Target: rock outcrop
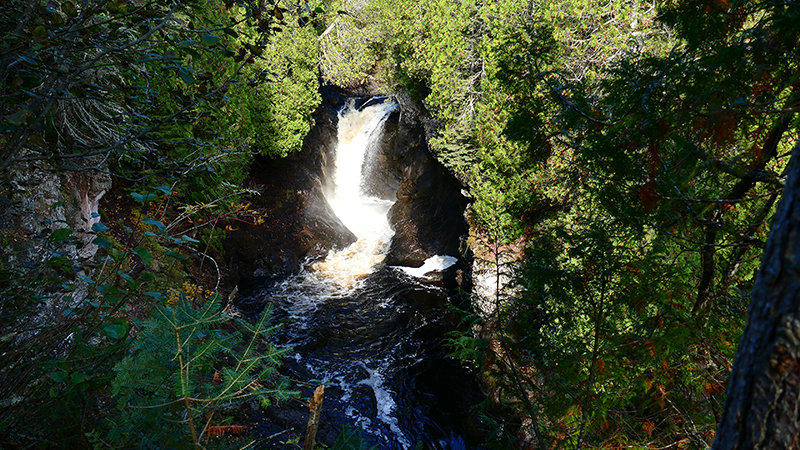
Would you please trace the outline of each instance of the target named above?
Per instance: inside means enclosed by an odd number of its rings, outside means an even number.
[[[401,112],[389,164],[401,173],[396,202],[389,212],[389,219],[395,231],[386,264],[420,267],[427,258],[436,255],[463,256],[463,240],[469,230],[463,216],[469,200],[461,194],[461,185],[449,171],[430,154],[428,141],[434,132],[435,124],[422,104],[410,98],[407,93],[401,93],[396,95],[401,107]]]
[[[93,169],[59,172],[49,167],[45,167],[32,163],[22,169],[14,170],[4,184],[9,202],[0,217],[0,231],[9,236],[11,241],[20,243],[21,247],[15,248],[19,263],[36,266],[41,263],[55,251],[67,257],[79,267],[80,261],[93,257],[98,247],[90,243],[96,238],[91,226],[100,221],[99,206],[100,200],[111,187],[112,181],[107,172]],[[82,240],[82,245],[62,245],[56,251],[47,239],[54,230],[68,228]]]

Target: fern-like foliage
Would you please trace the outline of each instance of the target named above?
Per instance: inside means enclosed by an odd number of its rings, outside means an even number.
[[[115,446],[122,444],[142,449],[207,446],[210,429],[226,418],[236,405],[254,399],[264,405],[297,395],[289,390],[288,383],[275,374],[281,359],[288,350],[274,348],[265,341],[277,328],[270,326],[271,308],[267,307],[254,324],[234,319],[222,313],[220,297],[216,292],[207,299],[180,294],[173,305],[158,306],[150,319],[140,324],[140,332],[127,355],[115,368],[117,373],[112,390],[120,414],[108,418],[109,426],[106,443]]]

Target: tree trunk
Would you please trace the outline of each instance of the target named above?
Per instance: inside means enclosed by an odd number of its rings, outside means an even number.
[[[744,449],[800,449],[800,140],[792,152],[784,192],[774,219],[759,273],[754,286],[748,320],[732,372],[723,414],[713,446],[713,450]]]

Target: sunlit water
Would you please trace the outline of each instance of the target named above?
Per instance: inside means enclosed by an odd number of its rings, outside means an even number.
[[[455,319],[448,307],[448,292],[425,281],[427,273],[444,270],[458,260],[449,256],[431,257],[422,268],[390,267],[382,264],[393,234],[386,216],[393,202],[361,195],[361,170],[370,147],[379,138],[383,123],[396,106],[394,102],[384,102],[358,110],[351,103],[340,112],[336,164],[329,202],[340,219],[359,239],[345,249],[330,252],[324,260],[308,264],[301,273],[278,282],[270,282],[249,294],[249,302],[272,303],[285,323],[276,343],[293,347],[295,352],[287,362],[287,370],[295,380],[309,380],[326,385],[323,419],[352,424],[361,428],[366,438],[383,449],[411,449],[420,441],[432,449],[467,449],[462,429],[467,420],[468,401],[475,387],[457,364],[445,357],[439,337],[451,328]]]
[[[351,102],[339,114],[338,141],[332,190],[333,194],[328,200],[334,211],[347,228],[355,234],[359,241],[342,250],[331,252],[325,260],[311,266],[317,282],[322,278],[339,286],[350,287],[371,273],[377,265],[383,261],[393,233],[386,217],[393,202],[366,196],[361,194],[362,171],[366,153],[379,134],[383,123],[396,106],[395,102],[388,101],[359,110],[354,108]]]

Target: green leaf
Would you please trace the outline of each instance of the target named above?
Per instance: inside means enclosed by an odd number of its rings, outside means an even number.
[[[101,294],[106,295],[123,294],[124,292],[120,290],[115,286],[110,284],[105,284],[97,286],[97,289]]]
[[[190,47],[195,44],[197,43],[197,41],[192,39],[188,40],[185,40],[178,43],[178,46],[183,47]]]
[[[193,73],[192,72],[189,68],[183,66],[179,66],[178,73],[178,74],[183,81],[187,84],[192,84],[195,82],[195,78]]]
[[[33,59],[23,55],[19,55],[18,57],[24,62],[29,65],[36,67],[40,66],[39,65],[39,62]]]
[[[164,195],[168,196],[172,194],[172,191],[170,187],[166,185],[162,185],[164,186],[158,186],[153,188],[155,189],[162,192]]]
[[[85,382],[91,379],[92,377],[86,374],[79,372],[75,372],[71,374],[70,379],[73,383],[78,384]]]
[[[166,251],[166,256],[172,257],[181,261],[186,261],[189,259],[179,253],[172,251],[168,251],[167,253]]]
[[[143,219],[142,222],[156,227],[159,231],[164,232],[165,230],[165,225],[161,222],[152,218],[147,218]]]
[[[220,37],[217,36],[212,34],[203,34],[201,38],[202,38],[203,43],[209,46],[211,46],[215,45],[220,42]]]
[[[184,51],[195,58],[202,58],[201,54],[196,50],[193,48],[185,48]]]
[[[119,273],[120,276],[128,282],[129,286],[132,290],[134,290],[138,289],[138,285],[136,281],[132,278],[132,276],[127,273]]]
[[[53,267],[69,267],[70,263],[70,259],[64,256],[56,256],[46,260],[46,264]]]
[[[149,264],[149,263],[153,258],[152,254],[144,247],[142,246],[137,246],[137,247],[132,250],[142,259],[142,260],[145,265]]]
[[[163,304],[165,304],[166,298],[166,296],[165,296],[159,292],[151,291],[149,291],[144,293],[144,295],[148,296],[158,301]]]
[[[179,240],[181,244],[182,243],[199,243],[199,241],[190,237],[186,235],[182,235]]]
[[[73,231],[69,228],[61,228],[52,232],[49,239],[53,242],[61,242],[68,241]]]
[[[64,14],[69,17],[75,17],[78,15],[77,10],[73,2],[69,1],[65,1],[61,6],[61,8]]]
[[[43,25],[39,25],[33,30],[32,34],[35,40],[40,41],[40,42],[44,40],[48,37],[47,30]]]
[[[59,372],[54,372],[47,375],[54,381],[60,383],[65,382],[68,378],[68,373],[64,371],[57,371]]]
[[[28,116],[28,112],[20,110],[10,115],[6,116],[6,120],[10,123],[14,125],[19,126],[24,123]]]
[[[92,228],[91,228],[93,232],[98,233],[103,232],[109,230],[109,227],[99,222],[94,224],[93,223]]]
[[[146,194],[134,193],[136,192],[132,193],[131,192],[131,196],[138,202],[143,204],[152,200],[156,198],[156,195],[151,193]]]
[[[120,324],[107,322],[103,322],[102,328],[103,334],[113,340],[120,340],[125,338],[128,334],[129,330],[129,326],[125,324]]]
[[[91,242],[94,244],[100,247],[105,248],[109,248],[112,246],[111,242],[103,238],[96,238]]]

